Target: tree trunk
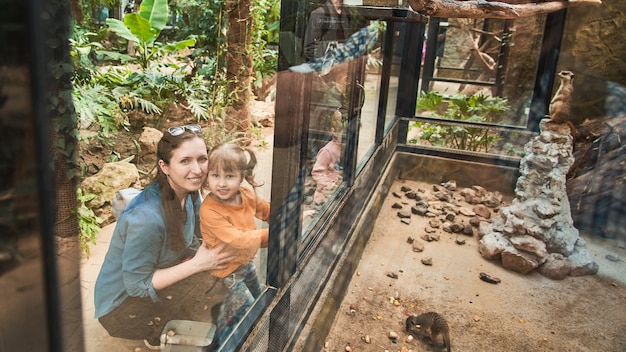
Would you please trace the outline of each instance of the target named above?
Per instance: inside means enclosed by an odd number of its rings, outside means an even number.
[[[50,0],[47,4],[47,9],[50,14],[50,19],[47,23],[47,41],[61,44],[48,47],[47,58],[48,65],[61,68],[53,71],[49,71],[47,79],[48,101],[47,112],[51,122],[51,136],[54,164],[56,197],[55,201],[56,215],[56,235],[62,237],[69,237],[78,236],[79,232],[78,218],[76,212],[78,202],[76,192],[78,169],[76,162],[77,158],[76,117],[72,102],[72,84],[71,80],[73,72],[71,62],[68,38],[71,32],[68,14],[70,10],[70,4],[64,1]],[[55,20],[59,18],[66,19],[64,21]]]
[[[491,18],[512,19],[550,13],[569,7],[588,5],[598,5],[602,4],[601,0],[558,0],[552,1],[524,3],[518,4],[516,0],[491,1],[483,0],[471,0],[467,1],[447,0],[409,0],[409,4],[414,11],[429,16],[445,18]]]
[[[74,21],[79,25],[83,25],[84,18],[81,6],[80,4],[80,0],[71,0],[71,16]]]
[[[227,3],[228,23],[228,27],[226,35],[228,49],[226,53],[226,67],[227,91],[229,95],[227,102],[229,106],[226,110],[225,124],[227,129],[233,131],[242,132],[245,141],[249,142],[251,120],[249,108],[249,104],[251,97],[251,85],[252,63],[251,55],[248,49],[251,44],[251,40],[252,20],[250,16],[251,0],[240,0],[242,1],[229,0]]]

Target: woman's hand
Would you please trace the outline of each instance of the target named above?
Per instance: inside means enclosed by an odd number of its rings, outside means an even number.
[[[225,251],[226,244],[223,243],[215,247],[209,249],[202,243],[200,247],[193,258],[191,259],[199,269],[199,271],[215,270],[224,269],[228,263],[236,258],[232,251]]]
[[[209,249],[201,245],[194,257],[175,266],[163,269],[159,269],[153,274],[152,283],[155,290],[160,290],[192,275],[203,271],[220,269],[225,267],[228,262],[232,261],[235,257],[231,251],[224,251],[225,244]]]

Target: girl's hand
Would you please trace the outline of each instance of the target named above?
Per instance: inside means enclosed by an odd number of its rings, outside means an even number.
[[[232,251],[226,251],[223,249],[227,246],[225,244],[221,244],[217,246],[210,249],[203,244],[201,244],[200,247],[192,259],[196,264],[200,270],[198,271],[217,270],[225,268],[228,263],[236,258]]]

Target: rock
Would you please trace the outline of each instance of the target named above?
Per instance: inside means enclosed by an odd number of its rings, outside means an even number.
[[[405,193],[405,196],[410,199],[416,199],[417,197],[417,193],[413,191],[409,191]]]
[[[462,232],[462,234],[469,236],[473,236],[474,234],[473,226],[470,224],[466,224],[463,229]]]
[[[116,192],[112,201],[112,213],[116,220],[127,205],[136,195],[140,193],[140,190],[135,188],[127,188]]]
[[[465,226],[464,224],[460,223],[452,223],[450,226],[450,231],[451,229],[452,233],[458,233],[462,232]]]
[[[410,187],[406,186],[401,186],[401,191],[405,193],[408,192],[412,191],[412,189]]]
[[[461,214],[465,216],[472,217],[476,216],[476,213],[472,210],[466,207],[463,207],[459,210]]]
[[[411,224],[411,219],[409,218],[401,218],[401,222],[404,224],[409,225]]]
[[[492,232],[485,235],[480,239],[478,248],[479,252],[483,258],[491,260],[492,259],[499,259],[503,251],[511,245],[508,239],[502,234],[498,232]]]
[[[470,188],[464,188],[466,189],[461,190],[460,195],[467,201],[465,202],[469,202],[468,199],[473,199],[471,198],[477,197],[477,195],[476,191]]]
[[[394,191],[393,193],[392,191],[392,195],[397,198],[402,198],[402,196],[398,193]]]
[[[441,222],[439,220],[433,219],[429,221],[429,226],[433,228],[437,228],[441,227]]]
[[[571,263],[562,255],[558,253],[550,253],[546,258],[546,262],[537,268],[538,272],[547,277],[554,280],[561,280],[569,276],[572,269]]]
[[[139,173],[137,168],[134,164],[127,162],[106,163],[101,170],[96,174],[85,179],[81,182],[81,187],[86,194],[94,194],[95,198],[89,201],[87,205],[91,208],[100,208],[106,204],[112,203],[115,195],[119,190],[129,188],[139,180]]]
[[[414,238],[410,237],[407,238],[407,243],[412,244],[414,242]]]
[[[423,242],[419,241],[415,241],[414,243],[413,241],[412,248],[413,252],[420,252],[424,251],[425,247],[425,245]]]
[[[494,208],[498,207],[502,204],[503,196],[500,192],[494,191],[496,192],[489,192],[483,196],[482,200],[482,204],[490,208]]]
[[[454,222],[455,218],[456,218],[456,214],[452,212],[445,214],[444,219],[447,221]]]
[[[437,191],[436,193],[435,191],[435,196],[438,200],[442,201],[447,202],[451,199],[451,194],[450,196],[449,192],[443,191]]]
[[[410,218],[411,216],[411,214],[406,211],[398,211],[397,216],[401,218],[401,219]]]
[[[411,213],[415,214],[416,215],[424,216],[428,211],[428,205],[424,206],[424,204],[420,203],[419,203],[412,207],[411,208]]]
[[[156,163],[157,147],[159,140],[162,138],[163,134],[162,132],[154,128],[148,127],[144,127],[138,141],[139,145],[141,149],[143,161],[146,163]]]
[[[539,266],[539,263],[535,256],[528,253],[519,251],[511,247],[507,247],[501,254],[501,258],[503,267],[513,271],[518,272],[523,274],[527,274],[535,269]]]
[[[396,340],[398,338],[398,334],[393,331],[390,331],[388,334],[388,338],[394,340]]]
[[[479,226],[481,222],[480,218],[476,217],[471,217],[469,221],[470,224],[475,227],[479,227]]]
[[[432,257],[426,257],[422,259],[421,260],[422,264],[426,265],[427,266],[432,266],[433,264],[433,262]]]
[[[480,272],[479,274],[479,278],[483,281],[494,284],[497,284],[501,282],[500,278],[494,277],[484,272]]]
[[[593,261],[592,257],[584,247],[584,241],[580,241],[580,244],[576,245],[573,253],[567,257],[573,267],[570,273],[570,276],[574,276],[593,275],[597,274],[599,267],[597,263]]]
[[[608,254],[604,257],[608,260],[614,262],[620,262],[621,260],[621,258],[617,256],[610,254]]]
[[[524,236],[514,236],[509,238],[509,240],[513,245],[516,249],[530,253],[535,255],[540,258],[545,258],[548,254],[545,243],[531,236],[526,235]]]
[[[398,279],[398,275],[396,273],[392,272],[388,272],[386,275],[386,276],[391,278],[394,279]]]
[[[403,205],[402,207],[402,204],[398,203],[395,203],[392,205],[392,209],[402,209]]]
[[[457,237],[455,241],[456,244],[460,245],[464,245],[466,242],[464,238],[462,237]]]
[[[451,180],[446,182],[445,182],[441,184],[443,187],[450,191],[455,191],[457,188],[457,184],[455,180]]]
[[[483,217],[481,218],[490,219],[491,217],[491,211],[485,205],[479,204],[481,205],[476,205],[476,206],[472,208],[472,211],[479,216]]]

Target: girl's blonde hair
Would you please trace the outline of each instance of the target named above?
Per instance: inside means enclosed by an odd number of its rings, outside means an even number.
[[[263,183],[257,183],[254,178],[254,169],[257,163],[257,158],[253,151],[249,149],[241,147],[235,143],[221,143],[210,150],[208,157],[209,170],[222,170],[226,172],[241,172],[242,178],[246,180],[253,188],[259,187],[263,185]]]

